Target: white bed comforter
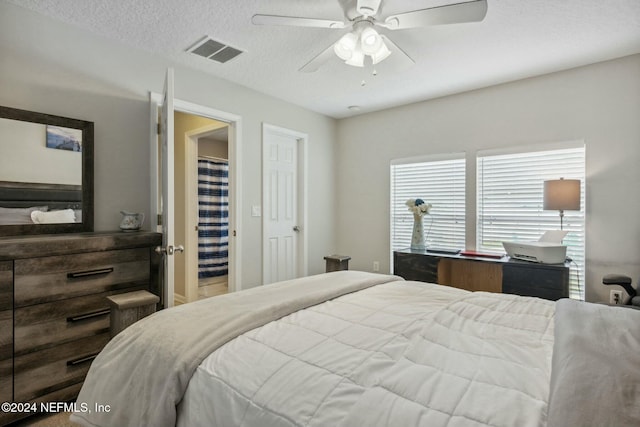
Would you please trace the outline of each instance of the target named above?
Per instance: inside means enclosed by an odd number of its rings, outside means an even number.
[[[93,362],[77,399],[79,409],[71,415],[71,421],[90,427],[167,427],[176,425],[177,407],[193,374],[204,358],[227,342],[246,332],[298,311],[371,286],[401,280],[400,277],[353,271],[338,271],[263,286],[200,301],[160,311],[133,324],[112,339]],[[83,410],[83,407],[93,408],[97,405],[108,406],[110,411]]]
[[[216,350],[199,365],[190,382],[178,410],[178,425],[183,427],[208,426],[270,427],[279,426],[407,427],[412,426],[500,426],[511,427],[542,426],[546,424],[553,343],[554,302],[502,294],[472,293],[448,287],[415,282],[395,282],[375,286],[292,314],[246,333]]]

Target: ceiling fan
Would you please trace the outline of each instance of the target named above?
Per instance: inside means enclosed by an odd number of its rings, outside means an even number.
[[[487,0],[474,0],[423,9],[382,17],[383,0],[338,0],[344,12],[345,21],[299,17],[256,14],[251,18],[254,25],[277,25],[339,29],[350,28],[351,30],[345,34],[336,42],[317,55],[299,70],[307,73],[316,71],[321,65],[335,54],[347,64],[352,66],[363,67],[366,61],[375,65],[388,57],[391,53],[389,47],[407,57],[413,64],[413,59],[387,37],[377,31],[376,26],[389,30],[398,30],[436,25],[475,22],[483,21],[487,11]]]

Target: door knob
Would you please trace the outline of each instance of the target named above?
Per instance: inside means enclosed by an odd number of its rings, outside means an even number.
[[[298,232],[300,231],[300,227],[296,225],[296,226],[293,227],[293,231]]]
[[[179,245],[175,247],[171,245],[169,245],[166,247],[158,246],[154,249],[156,253],[160,254],[161,255],[167,254],[168,255],[172,255],[176,252],[180,252],[183,253],[184,251],[184,247],[183,245]]]

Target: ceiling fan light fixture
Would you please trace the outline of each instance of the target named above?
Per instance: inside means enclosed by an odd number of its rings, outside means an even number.
[[[375,29],[368,27],[363,30],[360,37],[362,51],[367,55],[371,55],[378,51],[383,43],[382,39]]]
[[[343,35],[338,41],[324,49],[299,70],[305,72],[312,72],[318,70],[319,66],[335,54],[348,65],[363,67],[366,59],[368,67],[371,63],[377,64],[386,59],[391,53],[390,49],[402,58],[415,62],[406,52],[383,34],[379,34],[375,29],[400,30],[427,27],[434,25],[455,24],[483,21],[487,13],[487,0],[457,0],[449,4],[429,7],[388,16],[382,13],[383,5],[388,0],[337,0],[343,10],[345,19],[341,21],[307,17],[255,14],[250,21],[256,25],[279,25],[299,27],[328,28],[352,28],[350,32]]]
[[[342,36],[333,46],[335,54],[348,65],[359,67],[364,67],[365,56],[370,56],[374,65],[381,62],[391,54],[383,39],[377,31],[371,27],[368,27],[363,30],[350,32]]]
[[[348,65],[359,67],[363,67],[364,65],[364,56],[365,56],[361,49],[357,48],[353,51],[351,58],[344,62]]]
[[[387,58],[391,53],[391,52],[385,44],[386,43],[382,42],[380,48],[374,53],[370,55],[372,58],[372,62],[374,65],[377,64]]]
[[[347,61],[351,59],[355,51],[357,46],[358,38],[356,34],[349,32],[341,37],[334,45],[334,51],[339,58],[345,61]]]

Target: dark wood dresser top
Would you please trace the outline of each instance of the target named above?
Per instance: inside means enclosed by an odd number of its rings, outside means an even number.
[[[0,237],[0,260],[11,260],[36,257],[44,254],[48,256],[101,251],[130,248],[143,246],[160,245],[163,236],[159,233],[144,231],[126,232],[114,231],[112,232],[98,232],[76,233],[44,235],[14,236]]]

